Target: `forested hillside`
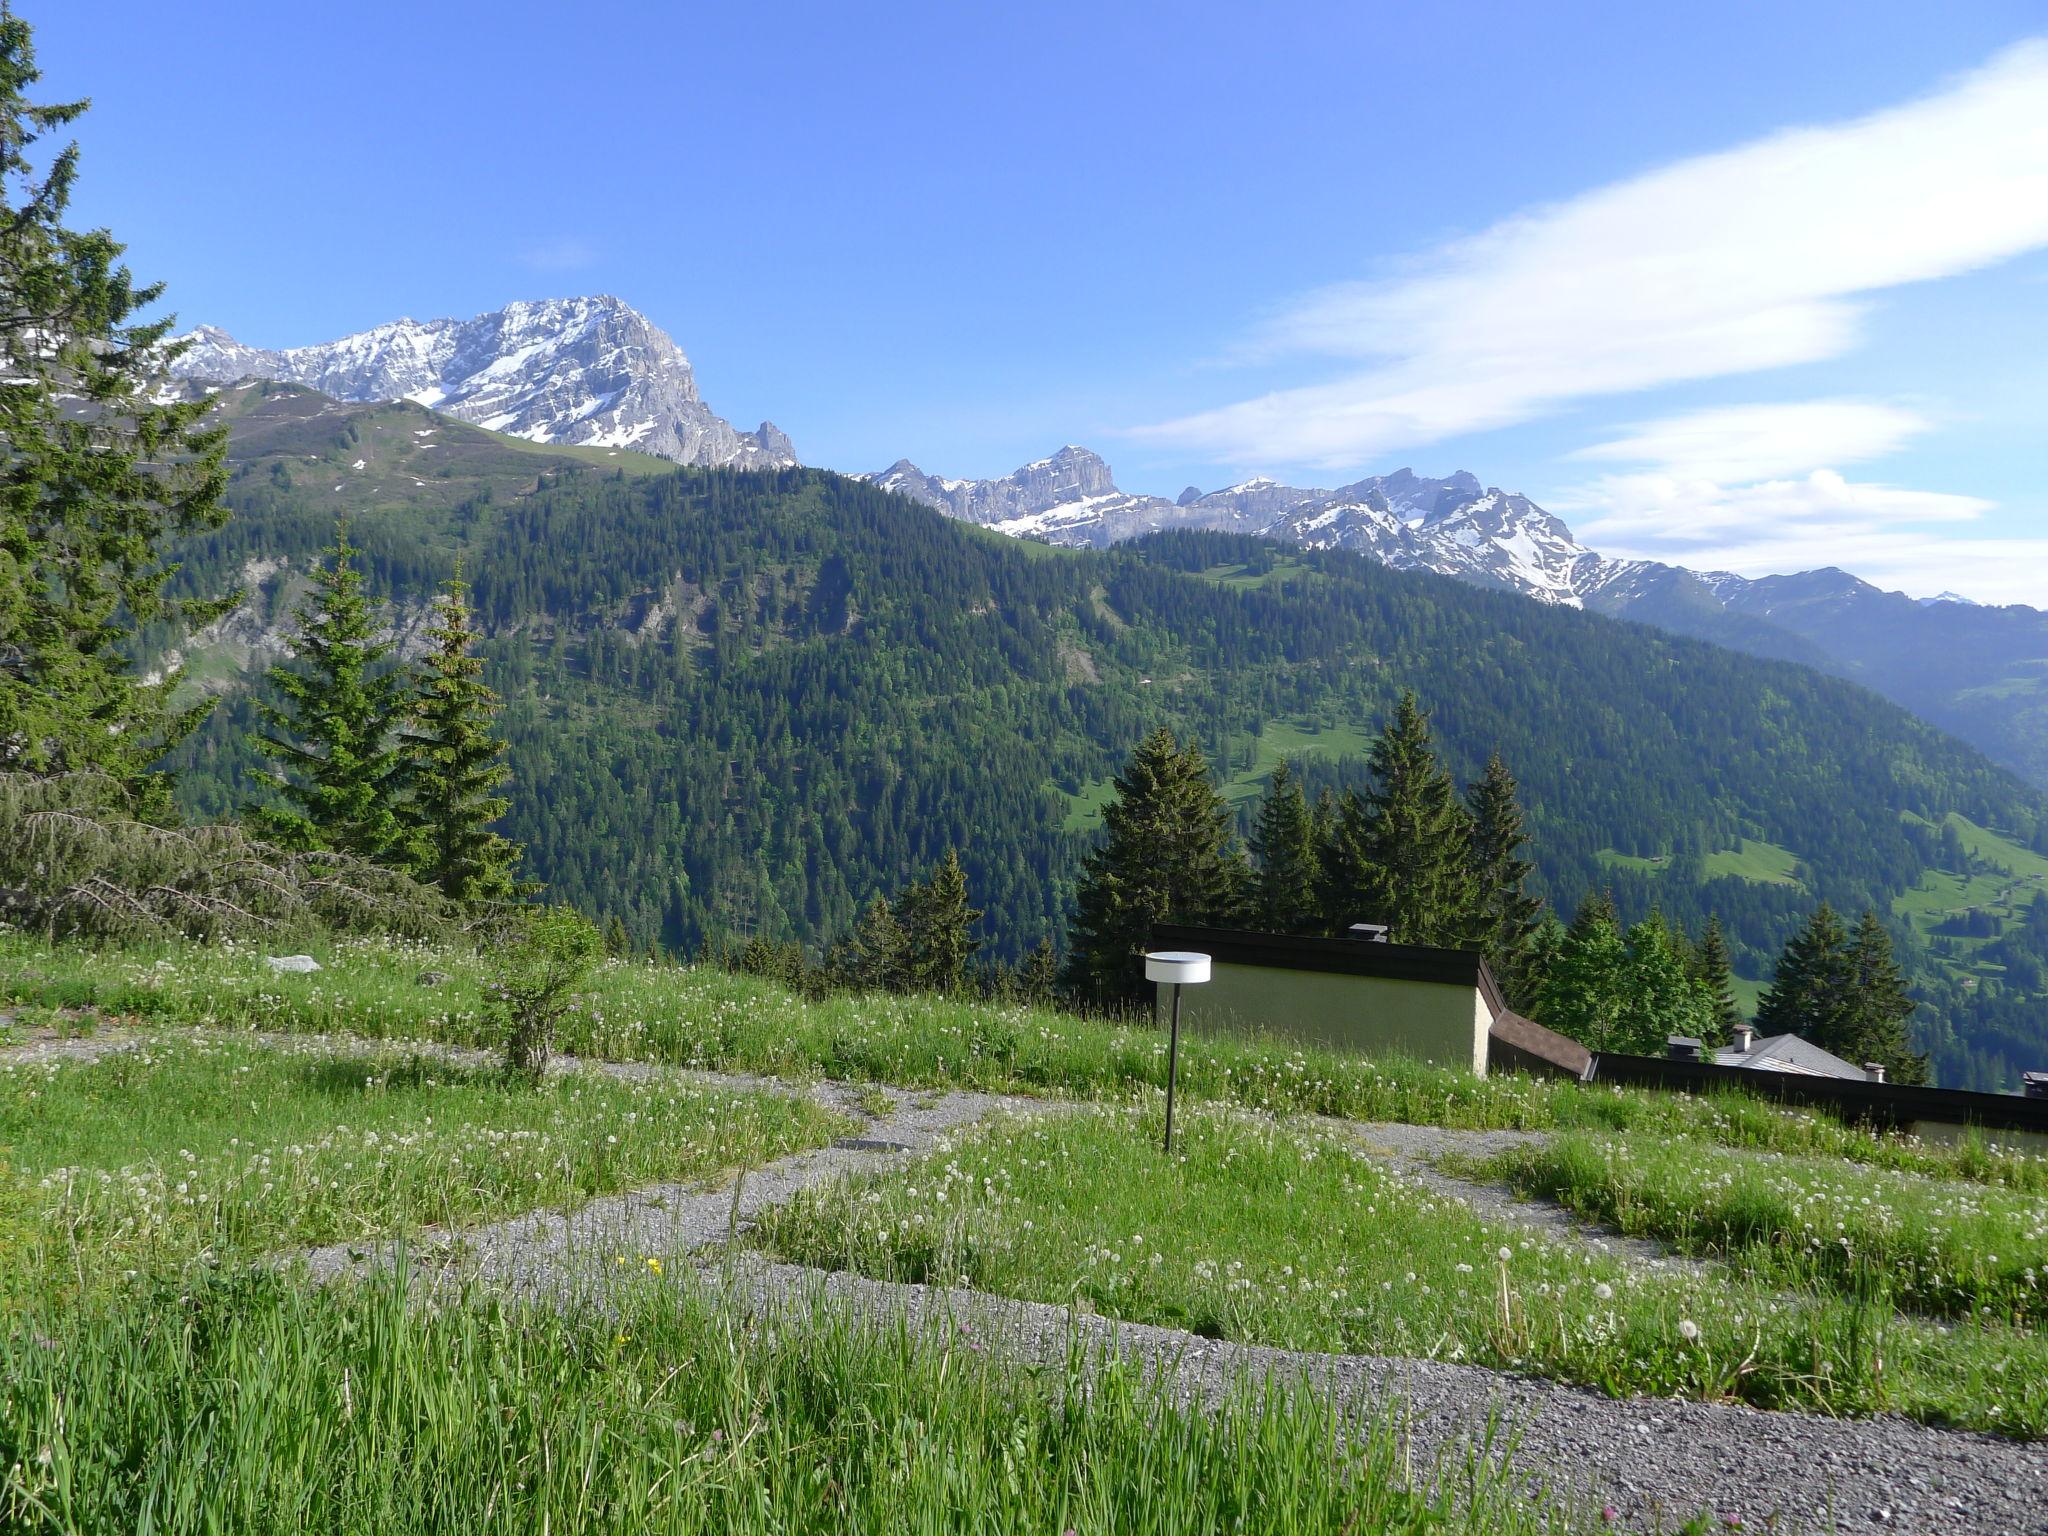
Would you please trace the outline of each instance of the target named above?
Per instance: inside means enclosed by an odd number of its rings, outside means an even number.
[[[994,952],[1013,956],[1067,919],[1078,861],[1109,775],[1147,728],[1163,720],[1196,731],[1242,801],[1282,756],[1299,760],[1313,785],[1356,776],[1366,735],[1402,686],[1419,691],[1461,779],[1498,746],[1521,778],[1546,892],[1568,910],[1586,890],[1609,885],[1626,915],[1657,905],[1691,926],[1717,911],[1752,978],[1817,899],[1896,912],[1908,960],[1942,1001],[1928,1037],[1945,1080],[2004,1078],[2048,1053],[2031,1001],[2004,992],[2005,963],[1965,939],[1938,956],[1941,881],[1977,878],[1939,829],[1980,828],[2019,855],[2048,846],[2048,811],[2038,796],[1974,752],[1859,689],[1808,670],[1337,553],[1303,553],[1224,535],[1175,533],[1106,552],[1063,551],[983,533],[865,484],[816,470],[643,473],[515,447],[488,463],[489,436],[408,407],[349,407],[284,439],[239,433],[228,527],[192,541],[179,583],[199,592],[254,578],[239,634],[269,629],[330,529],[339,491],[376,464],[402,496],[347,498],[373,591],[414,612],[461,556],[481,615],[515,777],[507,826],[555,895],[623,921],[636,942],[688,948],[710,934],[773,933],[820,943],[851,925],[859,905],[958,846]],[[180,756],[200,807],[220,811],[250,796],[249,695],[199,648],[187,665],[228,699]],[[376,424],[349,412],[397,412],[380,460],[362,450]],[[1977,1060],[1962,1042],[1999,1010],[2006,1029]],[[2007,904],[2026,897],[2029,872],[2016,870]]]

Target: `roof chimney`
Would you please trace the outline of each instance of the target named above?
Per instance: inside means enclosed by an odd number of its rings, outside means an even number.
[[[1680,1036],[1670,1036],[1667,1041],[1667,1054],[1672,1060],[1699,1062],[1703,1059],[1703,1042],[1697,1038]]]
[[[1385,943],[1390,942],[1390,931],[1387,924],[1356,923],[1349,926],[1348,931],[1350,937],[1354,939],[1369,942]]]
[[[1864,1069],[1868,1081],[1875,1083],[1884,1083],[1886,1079],[1886,1069],[1882,1064],[1874,1062],[1865,1062]]]
[[[1756,1037],[1756,1028],[1752,1022],[1742,1021],[1733,1026],[1733,1048],[1738,1052],[1746,1055],[1754,1048]]]

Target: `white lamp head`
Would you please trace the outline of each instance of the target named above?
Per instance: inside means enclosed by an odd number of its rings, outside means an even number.
[[[1145,974],[1148,981],[1184,984],[1206,983],[1211,979],[1211,957],[1206,953],[1165,951],[1148,953],[1145,958]]]

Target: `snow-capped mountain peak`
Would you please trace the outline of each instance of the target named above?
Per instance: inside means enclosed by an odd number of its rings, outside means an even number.
[[[1072,444],[997,480],[941,480],[904,461],[864,478],[953,515],[1007,532],[1076,545],[1105,545],[1167,527],[1188,527],[1256,534],[1312,547],[1354,549],[1398,568],[1432,570],[1565,605],[1580,605],[1575,579],[1588,554],[1562,522],[1523,496],[1485,489],[1468,472],[1434,480],[1405,469],[1332,490],[1294,488],[1262,475],[1204,495],[1191,489],[1175,501],[1121,491],[1100,455]]]
[[[770,423],[751,433],[738,431],[701,401],[687,356],[668,335],[616,297],[597,296],[514,303],[466,321],[401,319],[326,343],[279,350],[248,347],[214,326],[196,329],[171,371],[181,378],[227,382],[253,376],[301,384],[346,401],[410,399],[486,428],[539,442],[632,448],[691,464],[773,467],[797,462],[788,438]]]

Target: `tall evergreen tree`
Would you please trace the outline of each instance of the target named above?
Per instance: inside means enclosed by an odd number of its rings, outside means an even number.
[[[271,782],[287,805],[255,808],[252,819],[286,846],[328,848],[375,860],[403,862],[406,831],[398,810],[399,749],[395,738],[405,710],[404,679],[400,673],[379,667],[390,647],[377,639],[373,614],[343,525],[298,616],[297,667],[273,666],[266,676],[282,701],[258,703],[259,714],[270,730],[255,737],[255,746],[279,766]]]
[[[1160,727],[1148,735],[1116,778],[1113,796],[1104,809],[1104,839],[1085,859],[1078,892],[1068,976],[1077,989],[1098,1001],[1136,997],[1142,983],[1141,950],[1155,924],[1225,922],[1237,912],[1244,879],[1243,857],[1232,836],[1230,811],[1211,783],[1206,761],[1194,739],[1182,746],[1169,728]]]
[[[1526,891],[1534,866],[1523,854],[1528,842],[1516,781],[1497,752],[1490,756],[1483,777],[1468,791],[1467,804],[1471,822],[1472,865],[1478,888],[1480,938],[1491,966],[1513,1007],[1527,1008],[1533,1000],[1535,941],[1544,903]]]
[[[983,914],[970,906],[966,877],[955,851],[949,847],[927,881],[912,886],[897,902],[897,915],[904,934],[904,978],[914,988],[950,993],[959,990],[966,978],[968,961],[979,946],[972,930]]]
[[[826,961],[827,973],[835,984],[866,990],[883,991],[900,990],[905,984],[906,935],[893,902],[879,893],[869,900],[851,934],[834,946]]]
[[[1254,920],[1269,931],[1283,933],[1306,932],[1318,916],[1318,857],[1313,816],[1298,778],[1284,759],[1274,770],[1261,803],[1250,845],[1257,865],[1253,881]]]
[[[1700,942],[1694,953],[1693,974],[1707,1001],[1717,1040],[1726,1041],[1743,1019],[1734,994],[1732,966],[1724,934],[1717,916],[1710,916]]]
[[[1853,966],[1846,931],[1831,905],[1824,901],[1788,942],[1777,960],[1772,981],[1762,997],[1755,1022],[1763,1034],[1791,1033],[1832,1051],[1835,1043],[1851,1043],[1860,1031],[1855,1019]]]
[[[226,605],[175,602],[164,596],[170,541],[223,522],[225,431],[205,427],[210,401],[153,401],[172,318],[138,320],[162,295],[161,285],[136,287],[119,245],[106,230],[76,231],[63,223],[79,169],[76,144],[60,149],[39,169],[33,149],[82,114],[87,103],[36,104],[27,95],[38,79],[30,26],[0,6],[0,762],[0,766],[36,774],[101,770],[155,815],[168,813],[168,790],[147,771],[166,748],[196,725],[205,707],[175,708],[169,685],[136,679],[122,643],[146,623],[205,621]]]
[[[1339,802],[1325,901],[1325,921],[1340,931],[1356,920],[1386,923],[1395,942],[1463,947],[1481,939],[1480,903],[1471,860],[1471,823],[1450,775],[1437,758],[1427,719],[1412,692],[1406,692],[1368,755],[1373,781],[1366,793],[1347,792]]]
[[[515,875],[523,850],[492,829],[510,805],[497,791],[510,779],[502,760],[506,746],[492,733],[497,697],[481,680],[482,660],[473,654],[477,634],[459,567],[436,604],[436,622],[428,632],[433,644],[422,661],[406,728],[399,737],[399,776],[409,794],[400,811],[414,873],[460,904],[507,898],[520,891]]]
[[[1817,1042],[1859,1064],[1876,1063],[1884,1067],[1890,1080],[1912,1085],[1927,1081],[1928,1059],[1911,1048],[1907,1028],[1917,1005],[1907,992],[1905,980],[1894,958],[1891,938],[1873,910],[1865,909],[1849,942],[1849,965],[1852,978],[1855,1036],[1842,1042],[1849,1050],[1824,1041]]]

